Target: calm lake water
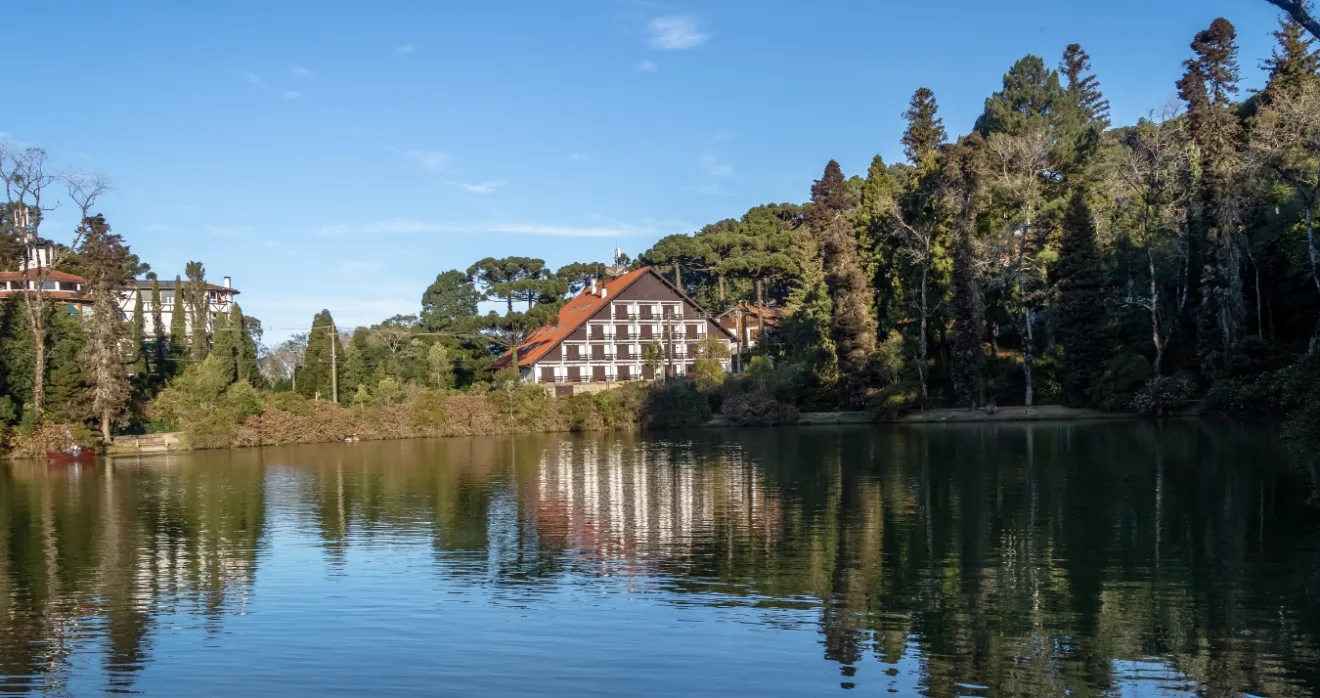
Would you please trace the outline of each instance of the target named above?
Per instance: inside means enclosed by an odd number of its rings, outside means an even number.
[[[286,696],[367,695],[721,696],[900,695],[1308,695],[1320,691],[1320,527],[1305,501],[1310,488],[1267,431],[1188,420],[1166,423],[829,428],[437,440],[204,452],[60,469],[30,463],[0,464],[0,693]]]

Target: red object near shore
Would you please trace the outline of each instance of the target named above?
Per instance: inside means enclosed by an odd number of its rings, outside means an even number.
[[[47,451],[46,455],[49,463],[63,464],[74,463],[94,463],[97,454],[95,449],[88,448],[75,456],[67,453],[55,451]]]

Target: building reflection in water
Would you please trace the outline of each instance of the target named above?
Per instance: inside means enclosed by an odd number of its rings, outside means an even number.
[[[165,615],[213,635],[240,624],[263,568],[287,564],[280,549],[316,545],[331,573],[354,574],[348,555],[357,546],[431,549],[431,581],[481,594],[492,603],[536,603],[538,596],[568,586],[591,590],[619,588],[652,602],[699,609],[740,608],[785,632],[813,628],[824,658],[838,666],[842,685],[883,675],[891,688],[920,688],[929,695],[1111,693],[1139,685],[1173,693],[1307,695],[1320,688],[1316,642],[1317,538],[1304,484],[1266,433],[1190,422],[1157,424],[714,431],[659,437],[620,435],[461,439],[199,453],[64,471],[15,462],[0,476],[0,689],[60,688],[83,656],[95,656],[105,676],[104,690],[132,690],[135,674],[153,661],[152,635]]]

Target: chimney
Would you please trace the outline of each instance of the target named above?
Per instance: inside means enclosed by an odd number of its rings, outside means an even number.
[[[589,291],[591,295],[596,295],[597,289],[597,280],[593,277],[590,281],[590,291]]]
[[[232,288],[232,281],[230,276],[223,276],[223,287],[227,289]]]

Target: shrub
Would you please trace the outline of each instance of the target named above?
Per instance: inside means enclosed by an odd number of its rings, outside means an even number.
[[[760,391],[738,395],[725,400],[723,407],[723,414],[736,424],[742,426],[766,426],[786,424],[795,424],[799,418],[798,410],[793,406],[779,402],[763,392]]]
[[[225,391],[224,408],[232,414],[237,422],[248,416],[259,415],[265,410],[261,393],[257,390],[246,380],[241,380],[232,385]]]
[[[414,424],[424,427],[441,427],[446,423],[448,416],[446,405],[448,395],[444,390],[428,389],[420,392],[412,404],[411,410]]]
[[[1155,377],[1132,399],[1132,406],[1140,414],[1146,416],[1165,416],[1170,409],[1188,401],[1196,396],[1197,384],[1194,378],[1186,374],[1179,374],[1169,377]]]
[[[300,416],[309,416],[312,412],[311,404],[301,394],[293,392],[278,392],[267,394],[266,403],[276,409]]]
[[[1150,381],[1153,370],[1149,361],[1143,356],[1133,352],[1120,352],[1106,362],[1104,371],[1094,388],[1095,392],[1094,401],[1102,409],[1112,411],[1128,409],[1132,406],[1133,397]]]
[[[644,405],[645,425],[651,428],[678,428],[699,426],[709,420],[711,416],[708,399],[691,382],[670,380],[660,387],[652,389],[648,394]]]
[[[902,381],[873,392],[869,397],[869,409],[873,416],[879,419],[895,419],[920,407],[920,385],[914,381]]]
[[[83,424],[63,424],[52,422],[45,422],[41,426],[26,434],[17,434],[11,439],[10,448],[15,458],[44,458],[47,451],[61,451],[76,445],[86,448],[95,445],[98,439],[96,435]]]

